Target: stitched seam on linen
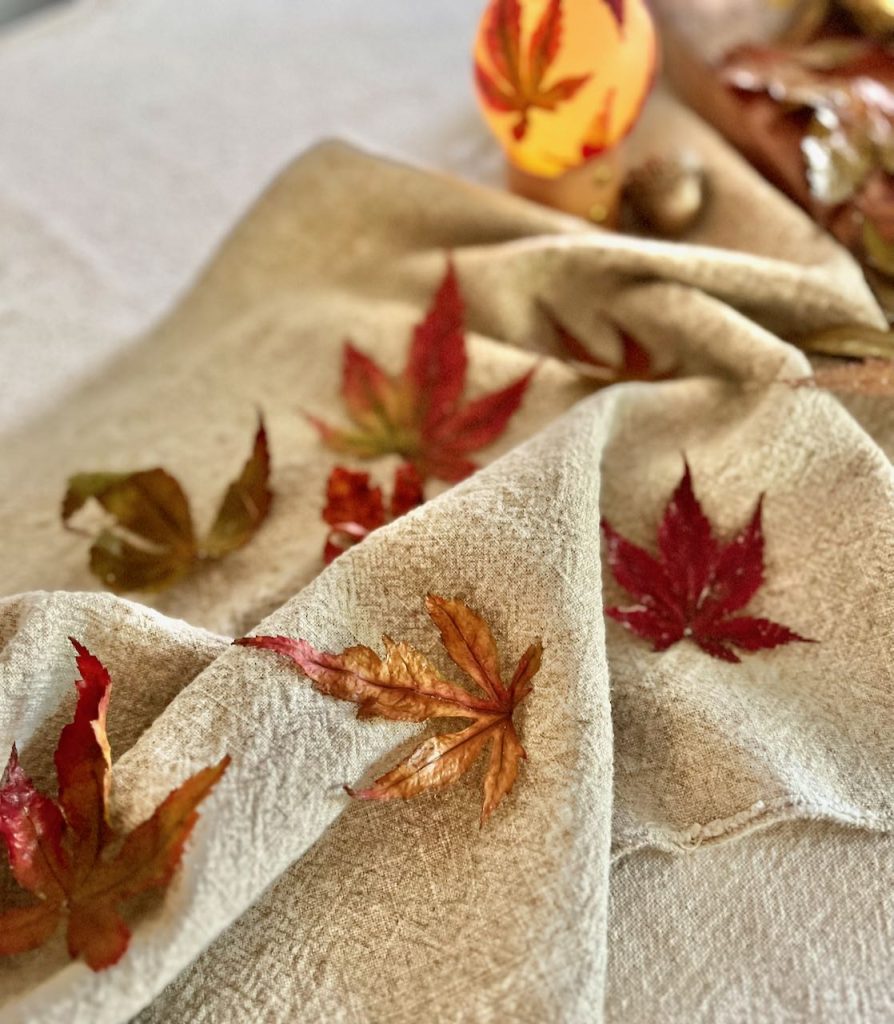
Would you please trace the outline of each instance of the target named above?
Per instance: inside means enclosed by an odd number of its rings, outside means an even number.
[[[706,824],[695,823],[687,828],[675,829],[645,827],[634,830],[625,830],[626,836],[612,851],[612,862],[616,863],[631,854],[647,848],[672,853],[691,852],[704,845],[733,839],[752,831],[786,821],[811,820],[825,820],[878,832],[894,832],[894,815],[862,812],[850,806],[828,803],[816,803],[791,795],[767,801],[759,800],[749,807],[724,818],[716,819]]]

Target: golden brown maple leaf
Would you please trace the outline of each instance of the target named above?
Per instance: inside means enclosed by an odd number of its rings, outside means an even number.
[[[148,819],[124,837],[111,828],[108,810],[111,762],[106,723],[111,681],[105,667],[84,647],[73,639],[80,674],[75,719],[62,730],[55,756],[59,796],[55,800],[39,792],[22,770],[15,745],[0,784],[0,837],[5,841],[12,873],[21,887],[39,899],[37,903],[0,913],[0,955],[18,954],[43,945],[67,918],[67,946],[72,959],[81,956],[95,972],[115,964],[128,948],[130,933],[119,906],[147,890],[166,887],[181,859],[184,845],[198,818],[197,808],[228,767],[229,757],[191,777],[165,799]]]
[[[321,693],[359,705],[357,717],[421,722],[434,718],[465,718],[472,724],[458,731],[439,734],[421,743],[407,758],[364,790],[347,789],[356,798],[370,800],[408,798],[455,782],[472,766],[489,742],[490,750],[480,822],[482,826],[515,783],[520,760],[526,756],[512,720],[516,708],[532,690],[531,682],[541,665],[542,645],[537,640],[524,652],[508,685],[503,682],[495,640],[487,623],[462,602],[429,595],[425,607],[438,629],[449,658],[478,686],[480,696],[446,679],[424,655],[410,645],[384,636],[385,659],[366,646],[354,646],[339,654],[321,652],[306,641],[279,636],[246,637],[235,641],[239,645],[273,650],[291,659]]]
[[[269,488],[270,458],[266,432],[262,418],[256,430],[252,451],[238,478],[228,487],[209,532],[202,540],[196,534],[187,498],[179,482],[161,467],[128,473],[79,473],[70,478],[62,506],[62,521],[67,527],[72,517],[92,498],[112,517],[112,523],[101,530],[90,548],[90,568],[94,575],[115,592],[163,589],[195,569],[201,561],[218,560],[249,543],[270,511],[273,495]]]

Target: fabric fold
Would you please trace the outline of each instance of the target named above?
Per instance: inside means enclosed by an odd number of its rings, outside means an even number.
[[[772,824],[820,819],[878,832],[894,825],[894,698],[886,639],[892,619],[894,474],[880,442],[830,395],[792,384],[809,373],[809,361],[781,337],[850,319],[874,325],[880,316],[852,260],[768,188],[760,216],[800,234],[804,252],[775,257],[744,238],[722,250],[709,221],[694,245],[672,245],[610,235],[521,202],[328,144],[290,166],[235,231],[198,283],[157,330],[47,416],[10,439],[0,489],[0,555],[10,591],[50,590],[0,603],[0,738],[18,741],[37,780],[50,779],[52,744],[73,703],[70,633],[107,663],[116,686],[111,722],[116,814],[133,826],[188,774],[229,754],[234,762],[206,805],[171,890],[143,907],[127,956],[103,975],[67,961],[61,943],[0,964],[3,1023],[143,1020],[414,1021],[437,1006],[434,1020],[601,1020],[608,962],[610,878],[660,851],[681,853]],[[380,650],[383,633],[413,643],[447,670],[422,603],[427,592],[462,598],[492,625],[505,669],[538,637],[546,644],[543,665],[519,720],[528,758],[515,789],[484,830],[478,830],[479,771],[432,797],[382,804],[352,803],[342,789],[394,764],[421,730],[406,723],[356,720],[353,709],[316,693],[292,666],[270,653],[229,646],[220,634],[281,633],[334,652],[359,642]],[[339,457],[323,446],[305,414],[341,421],[340,376],[345,338],[393,374],[404,364],[410,337],[453,254],[468,313],[469,398],[535,372],[505,435],[481,453],[482,470],[452,489],[430,480],[425,505],[370,535],[322,572],[324,483]],[[648,550],[686,457],[706,513],[725,539],[741,528],[765,493],[766,582],[750,606],[817,642],[750,655],[734,666],[710,657],[685,639],[662,653],[603,618],[603,604],[621,597],[603,562],[599,515]],[[270,518],[246,548],[150,600],[155,610],[88,589],[87,542],[60,525],[55,513],[69,474],[166,466],[181,481],[202,524],[243,457],[257,406],[263,409],[271,439],[276,500]],[[673,379],[603,389],[566,363],[546,311],[561,319],[597,357],[618,362],[618,329],[628,330]],[[721,210],[757,179],[736,162],[718,185]],[[392,454],[360,465],[384,484],[397,462]],[[706,157],[732,161],[701,128]]]
[[[304,638],[331,651],[359,642],[380,648],[382,632],[409,640],[434,657],[432,627],[423,614],[422,597],[429,590],[460,596],[492,623],[505,665],[539,636],[548,652],[521,722],[528,760],[508,806],[485,830],[477,828],[477,787],[469,779],[434,799],[379,805],[350,804],[340,787],[395,756],[392,751],[417,731],[412,725],[356,721],[350,709],[317,694],[291,667],[272,655],[232,647],[191,683],[114,766],[119,808],[127,825],[139,822],[183,775],[229,752],[234,763],[206,809],[175,887],[160,910],[141,923],[126,959],[105,976],[71,964],[19,996],[8,1020],[116,1020],[139,1009],[316,842],[311,858],[291,871],[288,899],[262,900],[249,916],[256,940],[267,914],[289,923],[290,944],[313,962],[278,998],[305,1005],[303,1020],[318,1019],[324,1005],[333,1007],[347,982],[372,1019],[397,989],[419,1009],[446,991],[474,1016],[499,1006],[508,1017],[537,1005],[545,1015],[556,997],[581,1008],[599,1004],[603,994],[611,801],[611,721],[598,589],[587,586],[598,574],[598,472],[588,471],[599,421],[570,417],[558,438],[546,434],[351,550],[257,629]],[[240,964],[257,977],[258,961],[230,957],[229,948],[211,958],[223,971],[215,988],[231,1011],[240,990]],[[208,965],[184,977],[177,1008],[212,997],[189,991],[191,978],[207,979]],[[561,947],[573,931],[584,958],[569,963]],[[541,515],[545,493],[558,497],[553,516]],[[333,941],[348,920],[352,944]],[[373,962],[357,956],[363,948],[383,951]],[[334,920],[329,897],[337,892],[340,909]],[[385,951],[399,941],[404,952],[396,958]],[[544,937],[544,946],[531,946],[534,932]]]

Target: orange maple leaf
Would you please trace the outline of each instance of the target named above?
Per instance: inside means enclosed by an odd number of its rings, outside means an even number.
[[[5,842],[12,874],[21,887],[39,899],[38,903],[0,913],[0,955],[18,954],[45,944],[67,916],[67,946],[72,959],[81,956],[95,972],[115,964],[128,948],[130,932],[120,912],[121,904],[148,890],[166,887],[181,859],[184,845],[198,818],[197,808],[228,767],[229,757],[191,777],[165,799],[148,819],[124,837],[110,826],[108,810],[111,762],[106,723],[111,681],[105,667],[84,647],[72,638],[80,674],[75,719],[62,730],[55,756],[59,798],[53,799],[39,792],[21,768],[15,744],[0,784],[0,836]]]
[[[563,14],[561,0],[550,0],[531,36],[526,55],[521,50],[521,6],[519,0],[493,0],[485,16],[484,40],[491,70],[486,69],[478,60],[475,65],[476,82],[483,101],[495,111],[516,114],[517,120],[513,127],[513,136],[520,141],[526,135],[531,109],[554,111],[560,104],[573,98],[592,76],[588,74],[561,79],[550,85],[545,84],[546,77],[559,52],[561,44]]]
[[[508,687],[502,680],[495,640],[488,625],[461,601],[428,595],[425,608],[439,630],[443,644],[452,662],[473,681],[483,695],[475,694],[443,677],[429,660],[411,645],[384,637],[385,659],[366,646],[354,646],[339,654],[321,652],[306,641],[279,636],[246,637],[235,641],[239,645],[273,650],[291,659],[322,694],[358,704],[358,719],[377,717],[393,720],[422,722],[434,718],[465,718],[472,724],[458,731],[439,734],[421,743],[407,758],[365,790],[346,790],[357,799],[386,800],[411,797],[455,782],[470,768],[490,742],[490,757],[484,781],[484,797],[480,820],[483,825],[516,781],[520,760],[527,757],[512,720],[516,707],[532,692],[532,680],[541,665],[542,645],[538,640],[523,653]]]

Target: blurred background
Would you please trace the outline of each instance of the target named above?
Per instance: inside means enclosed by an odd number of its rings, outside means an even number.
[[[59,2],[59,0],[0,0],[0,24],[30,13],[40,8],[45,7],[53,3]]]
[[[336,137],[478,180],[501,181],[503,160],[477,112],[471,70],[471,45],[485,0],[376,0],[325,0],[50,0],[0,0],[0,429],[55,402],[75,377],[84,376],[135,339],[172,305],[230,229],[282,167],[320,139]]]
[[[0,0],[0,430],[42,411],[82,377],[132,343],[177,301],[221,241],[276,174],[304,150],[323,139],[339,137],[371,150],[487,185],[504,184],[504,156],[482,120],[474,92],[472,45],[487,0],[323,0]],[[810,116],[772,100],[779,87],[733,91],[712,64],[739,43],[771,39],[801,9],[819,25],[829,13],[850,19],[847,32],[881,21],[882,57],[872,66],[872,131],[884,128],[885,147],[873,144],[868,175],[866,145],[826,130],[839,96],[851,95],[834,81],[812,91],[822,97],[825,180],[856,153],[854,200],[843,209],[850,225],[855,202],[874,201],[874,226],[883,231],[885,280],[894,321],[894,174],[874,165],[894,151],[894,0],[649,0],[664,25],[664,68],[686,100],[827,227],[828,211],[807,188],[800,148]],[[775,50],[773,75],[797,83],[816,67]],[[836,233],[861,257],[860,242]]]

